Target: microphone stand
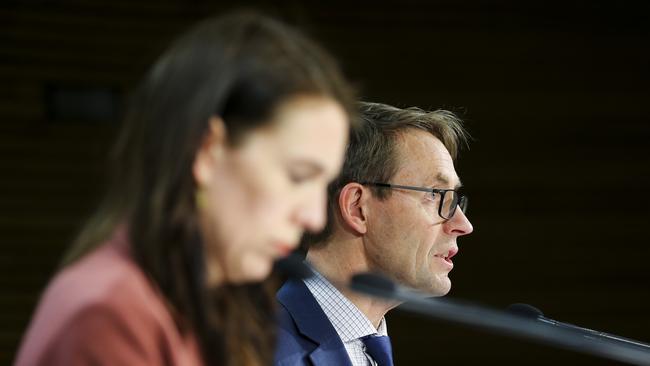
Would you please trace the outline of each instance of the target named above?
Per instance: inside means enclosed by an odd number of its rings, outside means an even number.
[[[592,338],[600,338],[622,343],[626,344],[650,351],[650,344],[644,343],[639,341],[608,333],[578,326],[573,324],[561,322],[556,320],[545,317],[541,310],[531,305],[522,303],[515,303],[508,306],[507,309],[509,313],[558,327],[575,330],[581,333],[583,337]]]
[[[597,338],[586,338],[583,333],[577,330],[557,327],[551,324],[544,323],[499,311],[477,306],[435,298],[427,298],[424,294],[396,285],[391,281],[380,276],[372,274],[360,274],[353,277],[350,288],[364,294],[386,299],[397,300],[403,302],[399,307],[403,309],[430,317],[481,328],[491,332],[512,336],[523,337],[536,342],[635,365],[650,366],[650,352],[639,347]]]

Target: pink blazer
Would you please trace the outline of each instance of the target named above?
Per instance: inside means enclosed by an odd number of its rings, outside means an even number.
[[[24,337],[16,359],[16,366],[47,365],[55,366],[98,365],[203,365],[197,341],[192,334],[180,334],[163,298],[132,259],[129,254],[125,230],[118,230],[113,238],[62,271],[54,278],[45,291]]]

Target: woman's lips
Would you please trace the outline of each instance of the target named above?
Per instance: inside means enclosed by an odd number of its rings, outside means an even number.
[[[281,256],[286,256],[292,252],[296,246],[297,245],[293,245],[286,242],[275,242],[273,246],[276,250]]]

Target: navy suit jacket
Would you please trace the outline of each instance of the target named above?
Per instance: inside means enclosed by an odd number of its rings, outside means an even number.
[[[302,280],[289,279],[277,293],[277,299],[280,304],[278,318],[279,328],[274,365],[279,366],[307,365],[316,366],[352,366],[350,359],[344,346],[336,331],[320,306]]]

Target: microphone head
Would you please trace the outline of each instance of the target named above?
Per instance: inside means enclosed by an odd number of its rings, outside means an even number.
[[[511,313],[522,317],[534,319],[542,318],[544,316],[542,312],[537,308],[531,305],[523,303],[515,303],[507,306],[507,311]]]
[[[397,286],[394,282],[382,275],[374,273],[358,273],[353,276],[350,283],[350,287],[355,290],[364,293],[381,297],[386,297],[390,298],[396,294],[397,290]]]
[[[305,279],[313,276],[314,274],[311,268],[306,264],[305,264],[302,256],[298,254],[293,253],[283,258],[276,260],[274,264],[274,269],[279,271],[291,278],[298,279]]]

